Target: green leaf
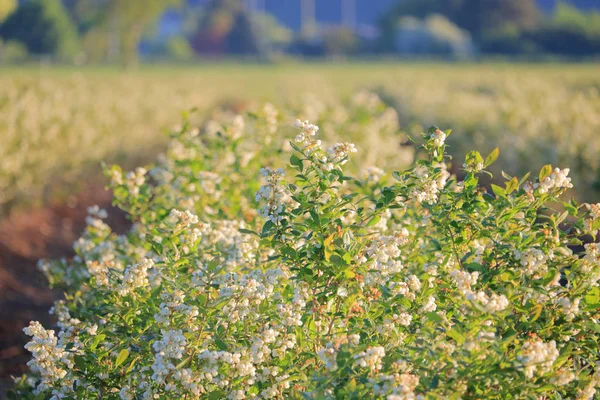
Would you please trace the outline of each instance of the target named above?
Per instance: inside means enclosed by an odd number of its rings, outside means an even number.
[[[567,217],[569,214],[569,212],[568,211],[564,211],[556,220],[556,221],[557,224],[561,224]]]
[[[224,392],[220,390],[216,390],[208,394],[208,400],[220,400],[226,397]]]
[[[507,272],[503,272],[503,273],[499,275],[500,280],[503,282],[510,282],[512,278],[512,276]]]
[[[263,225],[262,233],[261,231],[261,237],[266,237],[270,236],[271,232],[271,231],[275,226],[274,222],[268,221]]]
[[[550,384],[546,384],[541,386],[536,389],[536,392],[540,393],[545,392],[552,391],[556,390],[556,386]]]
[[[135,365],[139,364],[138,363],[139,357],[135,358],[134,358],[127,369],[125,373],[128,374],[134,369]]]
[[[106,335],[104,334],[100,334],[96,336],[95,336],[90,347],[91,350],[95,350],[100,342],[106,338]]]
[[[227,344],[222,340],[218,337],[214,337],[216,338],[214,340],[215,344],[219,350],[226,351],[228,348]]]
[[[584,298],[584,301],[589,305],[595,305],[600,303],[600,288],[596,287],[591,288],[586,294]]]
[[[574,207],[571,203],[563,202],[563,206],[568,213],[573,216],[577,216],[578,212],[578,211],[577,207]]]
[[[366,227],[371,227],[375,225],[381,220],[381,216],[377,215],[373,217],[367,222]]]
[[[299,348],[302,349],[304,345],[304,335],[302,329],[298,328],[295,329],[296,337],[296,338],[298,342]]]
[[[352,378],[348,383],[346,386],[346,387],[349,392],[353,392],[356,388],[357,387],[357,383],[355,378]]]
[[[396,195],[393,191],[388,188],[384,188],[382,192],[382,200],[384,204],[388,204],[392,202],[395,199]]]
[[[548,164],[544,166],[543,166],[539,174],[539,182],[541,182],[548,176],[552,173],[552,165]]]
[[[519,182],[517,178],[515,176],[506,183],[506,194],[509,194],[518,189],[519,185]]]
[[[541,304],[537,304],[530,309],[532,318],[531,318],[530,322],[535,322],[540,316],[543,310],[543,306]]]
[[[491,187],[494,194],[498,197],[506,198],[506,194],[504,189],[494,184],[492,184]]]
[[[467,154],[466,158],[467,164],[476,164],[483,163],[484,161],[481,155],[478,151],[472,151]]]
[[[352,261],[352,255],[349,253],[345,253],[342,258],[343,258],[343,260],[347,263],[345,264],[350,264]]]
[[[118,354],[115,363],[115,367],[117,368],[128,358],[129,354],[129,350],[127,349],[122,349]]]
[[[333,233],[327,237],[323,242],[326,247],[331,247],[332,243],[336,233]]]
[[[522,176],[519,182],[520,186],[521,185],[530,177],[531,173],[532,172],[528,172],[523,176]]]
[[[443,321],[443,318],[439,316],[436,312],[429,312],[427,313],[426,314],[427,318],[432,321],[438,323]]]
[[[451,329],[446,332],[448,336],[454,339],[457,343],[461,344],[465,342],[465,336],[457,330],[455,329]]]
[[[87,365],[85,360],[84,357],[80,356],[81,355],[76,355],[73,360],[78,369],[79,369],[82,371],[86,371],[87,369]]]
[[[596,323],[592,321],[588,321],[583,324],[586,326],[590,329],[597,333],[600,333],[600,324]]]
[[[290,158],[290,163],[295,167],[301,172],[303,171],[303,164],[302,160],[295,155],[296,154],[292,154],[292,155]]]
[[[349,269],[345,269],[347,270],[344,270],[344,274],[346,278],[351,279],[355,277],[357,275],[354,272]]]
[[[185,358],[176,366],[176,369],[178,370],[184,367],[192,358],[193,357],[189,356]]]
[[[339,266],[346,265],[346,264],[342,258],[336,254],[330,254],[329,259],[330,257],[330,260],[334,265]]]
[[[309,213],[311,216],[314,222],[318,225],[320,225],[320,218],[318,214],[313,210],[310,210]]]
[[[490,165],[496,161],[498,159],[499,155],[499,150],[500,149],[496,148],[486,157],[484,164],[484,167],[486,167]]]

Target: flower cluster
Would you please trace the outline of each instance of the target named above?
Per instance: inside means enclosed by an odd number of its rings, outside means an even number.
[[[559,354],[554,340],[546,343],[538,339],[525,342],[521,349],[521,355],[518,356],[518,360],[522,362],[525,374],[528,378],[532,378],[535,374],[542,375],[551,370],[552,365],[556,360]]]
[[[530,248],[522,252],[518,251],[515,252],[515,257],[520,263],[524,268],[524,273],[530,276],[539,277],[547,271],[547,262],[548,258],[542,250],[534,248]]]
[[[283,169],[274,170],[268,167],[260,169],[261,176],[265,177],[267,181],[266,185],[261,186],[255,197],[257,202],[263,201],[265,202],[264,206],[260,209],[260,215],[267,218],[274,223],[279,223],[283,217],[282,215],[284,211],[285,205],[288,199],[285,189],[280,183],[284,176],[284,172]]]
[[[46,330],[37,322],[31,322],[29,326],[23,329],[24,334],[32,337],[32,341],[26,344],[25,348],[32,353],[33,359],[27,363],[32,371],[40,374],[40,382],[36,390],[42,392],[53,387],[54,384],[64,379],[67,375],[67,370],[73,367],[72,354],[65,350],[64,344],[59,345],[58,340],[53,330]]]
[[[149,259],[145,259],[144,261],[138,264],[135,264],[126,268],[123,275],[122,282],[118,285],[117,290],[122,297],[132,293],[135,289],[147,287],[149,283],[148,278],[148,270],[154,267],[153,261]]]
[[[382,360],[385,355],[385,349],[379,345],[375,347],[370,347],[365,351],[358,353],[353,356],[355,360],[354,364],[359,367],[367,368],[374,372],[382,369],[383,365]]]
[[[539,184],[538,188],[539,192],[543,194],[548,192],[550,190],[557,188],[572,188],[571,180],[568,176],[570,169],[566,168],[562,170],[556,167],[553,172],[542,180]],[[534,184],[534,189],[536,186]]]
[[[348,154],[358,152],[354,144],[350,143],[337,143],[332,147],[327,150],[329,158],[329,160],[331,163],[343,165],[348,161],[347,158],[350,155]]]
[[[319,130],[318,126],[311,124],[306,120],[302,121],[298,119],[294,125],[302,131],[295,137],[295,142],[300,145],[303,150],[310,154],[314,151],[320,149],[321,141],[316,139],[316,135]]]
[[[441,147],[445,142],[446,138],[446,134],[442,131],[440,129],[436,129],[432,134],[431,132],[430,139],[432,140],[432,144],[436,147]]]

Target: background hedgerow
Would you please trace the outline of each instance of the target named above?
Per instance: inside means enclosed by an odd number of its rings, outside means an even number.
[[[257,99],[266,99],[295,112],[296,116],[320,124],[327,133],[332,120],[344,118],[343,100],[362,89],[374,90],[397,112],[402,132],[416,136],[429,125],[452,126],[456,133],[449,139],[455,156],[461,158],[474,147],[487,154],[496,147],[503,148],[503,157],[493,168],[497,176],[501,170],[517,175],[547,164],[570,165],[577,198],[584,202],[598,199],[600,176],[600,138],[600,75],[596,64],[504,64],[498,63],[460,64],[356,62],[352,63],[255,65],[219,63],[191,67],[147,66],[135,72],[96,67],[82,68],[3,68],[0,74],[0,217],[11,211],[66,198],[94,178],[100,161],[124,164],[128,168],[151,161],[166,143],[166,134],[181,109],[194,106],[209,117],[221,105],[238,112]],[[389,136],[381,147],[386,150],[400,142],[402,137]],[[368,142],[368,132],[363,130],[363,138],[352,139],[364,151],[363,142]],[[401,168],[397,163],[379,167]]]
[[[74,245],[77,255],[73,261],[46,261],[39,263],[53,286],[64,288],[66,295],[52,310],[58,320],[58,333],[33,322],[23,331],[30,336],[31,372],[16,381],[14,398],[185,399],[305,398],[467,399],[472,398],[593,399],[600,382],[598,343],[600,336],[600,245],[582,238],[595,235],[600,227],[600,205],[559,201],[559,196],[572,187],[568,169],[544,166],[538,176],[514,177],[504,174],[505,182],[486,191],[478,182],[500,153],[495,149],[485,158],[473,150],[460,162],[452,161],[445,151],[450,132],[433,127],[424,134],[413,160],[394,147],[382,154],[367,141],[359,146],[348,143],[367,129],[376,137],[398,129],[386,108],[368,96],[339,110],[348,117],[320,122],[324,132],[307,120],[298,120],[292,134],[288,112],[266,104],[242,115],[227,114],[197,125],[191,117],[173,133],[167,152],[153,165],[126,173],[116,166],[105,167],[116,204],[130,215],[134,225],[126,235],[115,235],[103,221],[105,211],[92,207],[85,233]],[[373,155],[374,166],[352,164],[363,152]],[[459,181],[448,170],[448,163],[457,163],[465,177]],[[381,169],[377,162],[392,161],[399,157],[397,170]],[[288,145],[279,141],[284,131],[294,138]]]

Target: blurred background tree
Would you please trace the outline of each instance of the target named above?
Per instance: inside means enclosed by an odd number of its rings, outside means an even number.
[[[565,3],[559,3],[557,6],[552,18],[544,22],[539,29],[532,32],[525,32],[523,37],[536,42],[541,51],[551,53],[578,56],[589,54],[600,54],[600,12],[591,11],[587,13],[583,13],[576,8]]]
[[[213,0],[205,7],[205,11],[200,14],[196,29],[191,38],[191,44],[195,51],[200,54],[206,54],[218,55],[226,53],[226,39],[233,27],[237,14],[243,11],[243,3],[239,0]]]
[[[465,59],[473,57],[474,51],[471,35],[467,31],[460,28],[445,17],[438,14],[434,14],[422,19],[410,16],[402,17],[398,22],[396,28],[395,48],[402,56],[431,55],[435,55],[458,59]]]
[[[515,55],[529,54],[554,55],[560,55],[574,57],[579,57],[600,54],[600,13],[593,11],[584,12],[566,3],[558,3],[553,13],[534,27],[521,29],[517,26],[508,24],[502,29],[494,31],[483,37],[480,43],[482,52]]]
[[[9,15],[17,8],[17,0],[0,0],[0,23],[2,23],[6,18]]]
[[[394,32],[400,17],[411,16],[423,19],[433,14],[437,14],[443,16],[460,28],[470,33],[474,39],[478,40],[488,34],[502,29],[509,25],[517,27],[518,29],[531,28],[539,22],[541,15],[534,0],[406,0],[398,2],[382,19],[381,26],[384,41],[383,45],[389,48],[393,47]]]
[[[21,43],[29,53],[40,55],[53,55],[62,59],[72,58],[78,50],[78,37],[76,28],[60,0],[30,0],[22,4],[7,17],[0,26],[0,37],[5,41],[12,41]]]
[[[224,44],[226,53],[234,55],[257,55],[264,54],[266,50],[260,35],[254,24],[250,15],[245,12],[241,11],[236,13],[230,30],[226,36]]]
[[[188,22],[187,27],[193,26],[193,32],[189,35],[192,47],[200,55],[205,54],[215,56],[227,54],[238,55],[244,55],[267,56],[274,52],[283,51],[291,41],[293,36],[291,30],[283,26],[270,14],[252,11],[247,8],[244,1],[236,0],[211,0],[203,11],[197,14],[196,21]]]
[[[101,49],[106,51],[109,59],[118,58],[125,66],[131,66],[138,63],[138,47],[144,34],[158,19],[167,9],[181,5],[181,0],[146,0],[139,2],[128,0],[82,0],[88,2],[86,8],[97,11],[91,15],[95,15],[95,25],[86,33],[92,37],[85,42],[89,46],[99,45]]]
[[[325,53],[330,56],[334,56],[349,55],[356,51],[358,48],[359,41],[356,35],[352,29],[345,27],[336,27],[332,29],[326,30],[323,35],[323,44]]]
[[[166,44],[166,54],[167,58],[176,60],[177,61],[188,61],[194,58],[194,53],[187,39],[183,37],[178,36],[169,39]]]
[[[266,43],[269,52],[280,52],[285,51],[286,47],[290,44],[293,38],[293,31],[281,24],[273,15],[263,12],[255,12],[251,14],[252,21],[262,39]]]

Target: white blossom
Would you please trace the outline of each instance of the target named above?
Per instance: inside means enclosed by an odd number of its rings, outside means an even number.
[[[545,342],[544,341],[537,339],[526,341],[521,348],[521,354],[517,357],[523,366],[525,374],[528,378],[533,378],[534,375],[542,375],[550,370],[553,364],[556,360],[559,354],[555,341]]]

